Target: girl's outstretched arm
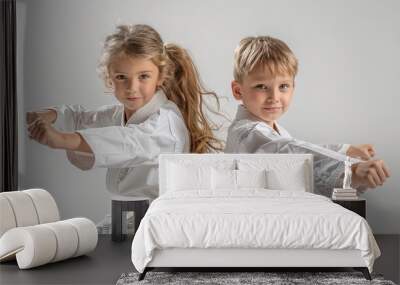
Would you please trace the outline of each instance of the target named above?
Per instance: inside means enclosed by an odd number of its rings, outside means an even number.
[[[44,109],[44,110],[28,112],[26,114],[26,123],[29,125],[33,123],[36,119],[41,118],[45,121],[52,123],[54,123],[57,119],[57,113],[55,110],[49,109]]]
[[[89,153],[93,153],[90,147],[80,134],[76,132],[72,133],[61,132],[57,130],[52,126],[50,122],[38,116],[28,127],[29,137],[44,145],[51,147],[49,148],[77,151]]]

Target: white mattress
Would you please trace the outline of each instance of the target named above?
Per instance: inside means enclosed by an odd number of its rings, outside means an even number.
[[[166,193],[153,202],[141,223],[132,243],[132,261],[137,270],[141,273],[153,257],[155,249],[182,248],[198,248],[203,249],[214,248],[297,249],[334,249],[359,250],[366,265],[372,273],[373,261],[380,255],[380,251],[373,236],[370,228],[366,220],[354,213],[341,207],[325,197],[306,192],[251,189],[232,192],[221,192],[218,197],[195,191],[187,191]]]

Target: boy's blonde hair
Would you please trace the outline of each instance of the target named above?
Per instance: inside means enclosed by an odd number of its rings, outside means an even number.
[[[243,78],[253,71],[255,69],[262,66],[267,67],[272,75],[289,75],[295,77],[297,73],[298,66],[298,62],[295,56],[286,43],[278,39],[267,36],[260,36],[256,37],[247,37],[241,40],[238,46],[235,50],[234,61],[234,79],[239,82],[242,82]]]
[[[168,99],[174,102],[180,110],[183,116],[190,138],[190,151],[196,153],[201,153],[219,150],[223,148],[222,142],[215,138],[213,134],[213,129],[203,113],[203,95],[211,95],[215,98],[219,109],[219,101],[217,95],[213,92],[206,91],[201,81],[196,67],[187,51],[176,44],[164,44],[158,32],[148,25],[121,25],[117,27],[117,31],[106,38],[103,49],[98,68],[100,74],[103,78],[107,87],[111,86],[109,71],[109,67],[114,57],[122,53],[128,56],[150,59],[158,68],[163,82],[159,88],[164,91]]]

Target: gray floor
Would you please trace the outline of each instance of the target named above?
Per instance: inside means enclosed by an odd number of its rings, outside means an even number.
[[[17,266],[16,262],[9,262],[0,264],[0,285],[13,284],[115,284],[121,273],[135,271],[130,259],[131,240],[126,241],[119,243],[112,242],[110,234],[107,236],[100,236],[98,244],[95,250],[88,255],[62,261],[57,263],[49,264],[39,267],[27,270],[19,270]]]
[[[400,284],[400,235],[374,235],[381,251],[381,256],[376,261],[374,267],[374,271],[375,271],[384,275],[385,279],[391,280],[397,284]]]
[[[28,270],[19,270],[15,262],[4,263],[0,265],[0,285],[13,284],[115,284],[119,277],[124,272],[129,272],[134,271],[130,258],[130,249],[131,241],[129,240],[119,243],[115,243],[111,241],[110,236],[100,236],[98,245],[95,251],[88,255]],[[382,252],[382,256],[376,261],[374,271],[375,272],[384,274],[385,278],[393,281],[399,284],[400,272],[400,235],[376,235],[376,239]]]

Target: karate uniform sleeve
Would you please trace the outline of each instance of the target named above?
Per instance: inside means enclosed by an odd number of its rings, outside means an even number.
[[[245,144],[248,150],[253,153],[288,153],[299,154],[303,153],[308,154],[313,154],[314,168],[314,192],[326,196],[330,198],[333,188],[342,186],[344,167],[344,163],[346,156],[336,151],[313,144],[291,138],[280,138],[271,133],[270,129],[259,124],[249,131],[247,135],[241,135],[242,140],[241,144]]]
[[[63,105],[61,106],[48,108],[57,111],[57,118],[54,124],[55,128],[61,131],[68,132],[72,132],[83,129],[90,128],[112,125],[114,120],[116,106],[104,106],[98,109],[94,110],[87,110],[84,106],[80,105]]]
[[[116,110],[116,106],[105,106],[95,110],[89,110],[80,105],[63,105],[61,106],[48,108],[57,111],[57,118],[54,124],[55,128],[61,131],[68,132],[75,132],[75,131],[88,128],[99,127],[107,125],[112,125]],[[68,159],[72,165],[82,170],[88,170],[94,167],[94,156],[93,154],[67,150],[66,153]]]
[[[320,146],[324,148],[326,148],[340,153],[346,155],[347,151],[350,146],[350,144],[317,144]]]
[[[93,167],[123,168],[130,167],[157,159],[160,153],[168,153],[183,152],[182,148],[177,146],[183,145],[180,141],[185,141],[187,136],[187,132],[183,122],[181,118],[171,112],[166,111],[164,115],[154,114],[142,124],[130,124],[125,127],[119,126],[112,126],[108,127],[87,129],[78,131],[82,136],[91,148],[94,154],[95,160]]]

